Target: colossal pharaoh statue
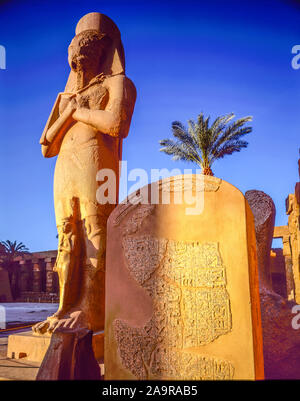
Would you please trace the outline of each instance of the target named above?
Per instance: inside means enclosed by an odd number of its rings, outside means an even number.
[[[71,69],[64,93],[59,93],[52,111],[40,140],[44,157],[57,157],[54,180],[54,196],[56,220],[59,238],[58,251],[55,269],[58,273],[60,289],[60,301],[58,311],[45,321],[35,325],[32,330],[37,333],[51,332],[60,326],[69,327],[87,327],[95,332],[104,328],[104,291],[105,269],[106,223],[114,205],[102,202],[96,194],[101,183],[96,180],[97,171],[105,168],[113,170],[116,175],[116,185],[118,189],[119,165],[122,148],[122,141],[128,133],[136,97],[136,91],[134,85],[125,75],[124,53],[119,30],[112,20],[100,13],[91,13],[84,16],[77,24],[76,35],[71,42],[68,52],[68,59]]]

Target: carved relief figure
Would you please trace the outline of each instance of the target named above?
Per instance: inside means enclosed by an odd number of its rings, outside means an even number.
[[[96,174],[100,169],[109,168],[116,173],[118,189],[119,162],[122,151],[122,140],[128,133],[136,97],[135,85],[125,76],[125,65],[123,48],[118,28],[108,17],[99,13],[91,13],[84,16],[77,24],[76,35],[71,42],[68,52],[68,59],[71,69],[70,75],[63,93],[59,93],[41,138],[42,153],[46,158],[57,156],[54,180],[54,198],[56,219],[59,238],[58,254],[55,268],[59,275],[60,293],[60,302],[58,311],[46,320],[34,326],[33,330],[39,333],[50,332],[62,325],[66,327],[84,326],[96,331],[104,328],[104,289],[106,221],[114,206],[97,201],[96,193],[101,183],[96,181]]]

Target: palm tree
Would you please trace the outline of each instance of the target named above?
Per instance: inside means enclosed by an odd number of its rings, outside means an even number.
[[[28,248],[21,242],[17,243],[17,241],[13,242],[9,240],[4,241],[0,241],[0,265],[7,270],[9,277],[11,288],[12,293],[14,298],[16,297],[17,293],[17,274],[16,267],[14,263],[14,259],[18,256],[22,256],[29,253]]]
[[[195,163],[200,166],[204,175],[213,175],[211,168],[214,161],[222,158],[226,155],[230,155],[248,146],[248,142],[241,139],[244,135],[248,134],[252,131],[252,127],[244,125],[248,122],[253,120],[251,116],[241,118],[231,123],[229,122],[236,116],[232,113],[216,118],[210,126],[210,115],[205,119],[203,113],[198,115],[197,122],[189,119],[187,128],[179,121],[172,122],[172,128],[173,136],[177,139],[164,139],[159,141],[161,146],[160,151],[173,156],[173,160],[181,160]]]
[[[1,254],[5,261],[7,262],[11,262],[13,261],[15,257],[24,255],[29,253],[29,249],[21,242],[17,243],[17,241],[11,242],[13,241],[7,240],[5,241],[0,241],[1,250]]]

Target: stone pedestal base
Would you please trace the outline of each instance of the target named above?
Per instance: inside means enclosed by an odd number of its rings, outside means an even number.
[[[93,332],[85,328],[74,329],[59,327],[52,335],[49,347],[38,372],[36,379],[41,381],[50,380],[101,380],[101,372],[98,361],[95,358],[92,345]]]
[[[50,344],[51,335],[35,335],[30,331],[14,334],[9,336],[8,339],[7,357],[12,359],[16,359],[25,358],[30,361],[37,362],[42,362],[45,355]],[[94,353],[97,360],[103,359],[104,353],[104,332],[98,332],[93,335],[93,339],[92,341]]]

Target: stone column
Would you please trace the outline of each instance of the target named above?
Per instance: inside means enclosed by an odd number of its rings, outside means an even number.
[[[282,238],[283,248],[283,254],[285,262],[286,283],[287,291],[287,300],[295,300],[295,283],[293,269],[293,264],[291,250],[290,239],[290,235],[289,231],[288,226],[276,226],[274,229],[274,233],[273,237],[274,239],[278,238]]]
[[[33,292],[41,292],[42,288],[42,268],[39,263],[39,261],[38,259],[34,259],[32,260],[33,266]]]
[[[20,273],[19,288],[21,292],[24,292],[28,291],[28,274],[26,260],[20,260],[19,263]]]
[[[53,264],[51,258],[47,258],[45,259],[46,267],[46,292],[49,293],[53,293],[54,291],[54,279]]]
[[[8,273],[6,270],[0,267],[0,302],[11,302],[13,301],[10,284]],[[1,325],[0,327],[1,329]]]
[[[300,211],[299,188],[299,182],[295,187],[295,193],[288,196],[286,200],[286,212],[288,216],[288,226],[291,255],[293,274],[294,279],[295,295],[295,301],[300,305],[300,262],[299,258],[300,254]]]
[[[295,300],[295,288],[293,270],[293,266],[291,252],[289,235],[284,235],[282,236],[283,248],[283,254],[285,262],[286,281],[287,293],[287,298],[290,302],[290,300]]]

